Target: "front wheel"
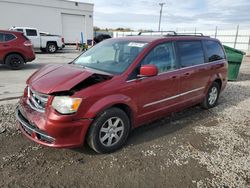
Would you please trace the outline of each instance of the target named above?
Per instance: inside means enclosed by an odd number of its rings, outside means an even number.
[[[209,89],[207,94],[202,104],[202,107],[206,109],[209,109],[215,107],[219,98],[220,90],[220,85],[216,82],[214,82]]]
[[[87,141],[90,147],[98,153],[110,153],[122,147],[126,141],[129,134],[130,128],[130,121],[126,113],[122,110],[118,108],[110,108],[102,113],[94,122],[91,126],[88,134]]]

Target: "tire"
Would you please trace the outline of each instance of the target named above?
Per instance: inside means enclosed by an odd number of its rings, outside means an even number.
[[[8,55],[5,60],[5,64],[10,68],[13,70],[18,70],[22,68],[23,68],[23,67],[25,63],[25,62],[22,56],[21,56],[17,54],[10,54],[12,55]]]
[[[220,93],[220,89],[221,89],[219,84],[216,82],[214,82],[209,89],[203,102],[202,105],[203,108],[208,109],[212,108],[216,106],[219,98]]]
[[[115,151],[121,148],[125,143],[128,137],[130,130],[130,121],[126,113],[122,110],[118,108],[110,108],[105,111],[99,116],[97,117],[91,126],[89,132],[88,131],[87,141],[90,147],[98,153],[110,153]]]
[[[54,43],[48,43],[46,49],[47,52],[50,53],[55,53],[57,50],[58,49],[56,44]]]

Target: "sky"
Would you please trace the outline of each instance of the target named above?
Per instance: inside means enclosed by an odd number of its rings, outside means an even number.
[[[190,30],[196,28],[201,30],[204,29],[211,30],[218,26],[218,28],[229,29],[235,29],[239,23],[240,28],[250,29],[250,0],[173,0],[171,1],[161,0],[98,0],[77,0],[80,2],[94,3],[94,25],[103,28],[110,28],[127,27],[135,30],[142,29],[158,30],[160,8],[159,3],[166,3],[163,9],[163,13],[161,29],[164,30],[177,30],[175,29],[184,30],[182,29]]]

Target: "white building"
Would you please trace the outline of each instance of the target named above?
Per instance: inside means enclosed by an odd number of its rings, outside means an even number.
[[[41,31],[47,32],[53,34],[62,35],[65,39],[65,43],[76,43],[76,41],[81,41],[81,33],[83,33],[83,38],[85,42],[89,39],[93,39],[93,9],[94,5],[87,3],[79,3],[70,1],[62,0],[0,0],[0,29],[7,29],[13,26],[19,26],[37,28]]]

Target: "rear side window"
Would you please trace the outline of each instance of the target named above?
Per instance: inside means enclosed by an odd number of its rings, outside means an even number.
[[[0,33],[0,42],[4,42],[4,34],[2,33]]]
[[[27,36],[37,36],[37,31],[32,29],[26,29],[26,32]]]
[[[225,59],[225,55],[223,50],[221,46],[218,42],[214,41],[205,41],[205,46],[209,62],[217,61],[218,60]]]
[[[205,59],[203,50],[201,41],[183,41],[181,42],[177,42],[178,49],[179,53],[180,61],[182,67],[187,67],[201,64],[205,63],[204,59]]]
[[[8,34],[0,33],[0,42],[7,42],[15,39],[16,37],[12,34]]]
[[[5,34],[4,37],[4,41],[7,42],[15,39],[16,37],[12,34]]]

